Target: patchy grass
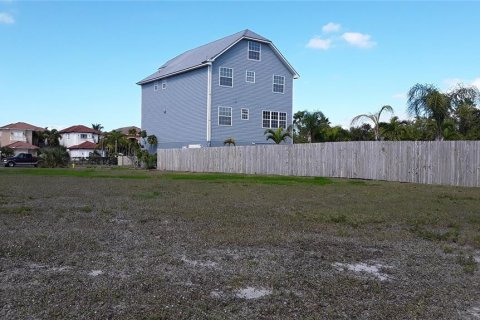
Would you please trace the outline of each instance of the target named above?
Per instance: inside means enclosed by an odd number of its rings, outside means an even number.
[[[186,180],[209,181],[221,183],[229,182],[254,183],[284,185],[301,184],[324,185],[333,183],[332,179],[321,177],[300,177],[278,176],[245,175],[237,174],[221,174],[209,173],[205,174],[189,173],[166,173],[164,177],[174,180]]]
[[[478,189],[339,179],[208,174],[182,174],[120,169],[67,169],[7,168],[0,170],[3,188],[0,194],[0,274],[3,307],[0,311],[0,318],[27,318],[204,319],[366,318],[389,319],[417,318],[426,319],[456,319],[478,301],[479,273],[477,259],[480,246],[480,219],[478,213]],[[361,270],[338,270],[337,264],[349,265],[380,266],[387,280],[382,281]],[[238,296],[238,291],[247,288],[267,288],[272,293],[261,298],[247,300]]]

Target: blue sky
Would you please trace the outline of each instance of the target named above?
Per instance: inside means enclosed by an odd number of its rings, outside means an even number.
[[[480,25],[478,18],[480,2],[194,2],[35,2],[0,0],[0,125],[21,121],[44,127],[59,128],[77,124],[101,123],[108,130],[131,125],[140,126],[140,88],[135,83],[153,72],[167,60],[187,50],[247,28],[272,40],[301,75],[294,85],[294,110],[323,111],[333,124],[347,125],[356,114],[378,111],[382,105],[391,104],[400,117],[405,117],[405,94],[414,83],[432,83],[445,90],[457,82],[480,85]]]

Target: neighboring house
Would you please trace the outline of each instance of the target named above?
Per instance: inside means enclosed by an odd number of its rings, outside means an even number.
[[[34,138],[34,132],[41,132],[45,129],[27,123],[21,122],[17,122],[0,127],[0,147],[8,147],[14,150],[15,154],[16,155],[20,153],[29,153],[35,156],[37,155],[38,146],[34,145],[37,143]]]
[[[75,125],[59,131],[61,137],[59,141],[61,145],[66,147],[69,153],[71,158],[83,157],[87,157],[94,152],[96,148],[99,141],[100,131],[81,125]]]
[[[293,79],[299,78],[297,73],[271,41],[249,30],[245,30],[232,35],[188,51],[168,61],[153,74],[137,83],[142,87],[142,129],[158,137],[158,148],[173,148],[193,146],[221,146],[227,138],[233,137],[238,145],[249,145],[267,142],[263,132],[268,128],[288,127],[292,122],[292,109]]]
[[[120,132],[125,135],[127,139],[132,140],[137,140],[139,143],[141,139],[140,135],[141,129],[138,127],[134,126],[130,126],[128,127],[124,127],[113,130],[116,131]],[[131,134],[134,132],[135,132],[135,134]]]
[[[69,154],[71,158],[88,158],[92,152],[93,153],[97,148],[97,144],[89,141],[86,141],[78,145],[70,146],[68,149]],[[99,153],[100,155],[100,150]]]

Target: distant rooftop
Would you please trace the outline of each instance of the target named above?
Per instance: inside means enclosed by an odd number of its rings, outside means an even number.
[[[100,134],[100,131],[87,127],[83,125],[74,125],[76,126],[72,126],[59,131],[59,133],[89,133]]]
[[[39,127],[23,122],[16,122],[18,123],[13,123],[0,127],[0,129],[4,129],[23,130],[39,131],[43,131],[46,129]]]

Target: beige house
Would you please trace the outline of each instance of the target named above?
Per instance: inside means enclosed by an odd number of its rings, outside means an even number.
[[[38,146],[35,145],[36,141],[33,141],[33,132],[41,132],[45,129],[27,123],[21,122],[17,122],[0,127],[0,147],[8,147],[14,150],[15,154],[16,155],[20,153],[29,153],[33,155],[37,155]]]

